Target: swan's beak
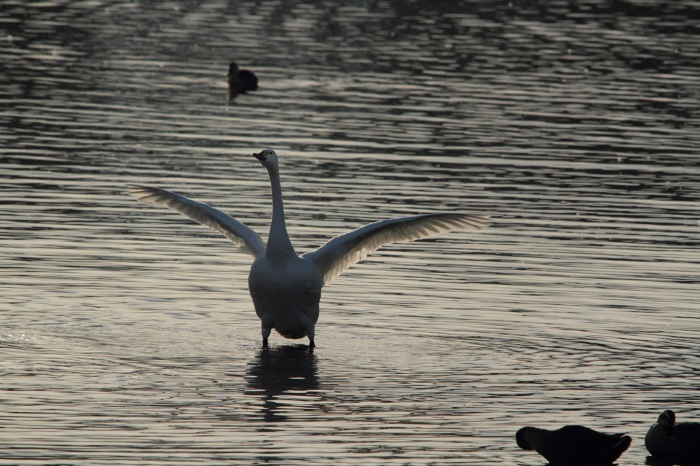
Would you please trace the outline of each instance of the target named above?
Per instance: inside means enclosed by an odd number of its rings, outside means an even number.
[[[253,156],[261,162],[265,161],[265,158],[263,154],[261,153],[252,153],[254,154],[250,154]]]

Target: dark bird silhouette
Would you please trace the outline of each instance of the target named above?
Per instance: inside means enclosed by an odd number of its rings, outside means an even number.
[[[599,432],[583,426],[573,425],[563,427],[557,430],[549,430],[532,427],[522,427],[516,434],[516,441],[519,447],[525,450],[535,450],[553,465],[581,466],[588,465],[609,465],[628,449],[631,443],[631,438],[623,434],[608,434]]]
[[[656,423],[652,425],[645,437],[645,446],[654,459],[661,460],[675,464],[700,464],[700,423],[694,422],[675,423],[676,418],[674,412],[666,409],[658,418]]]
[[[240,71],[236,62],[231,62],[229,66],[228,77],[228,84],[227,99],[230,104],[239,94],[245,93],[248,91],[253,91],[258,89],[258,80],[254,73],[245,69],[241,70]]]

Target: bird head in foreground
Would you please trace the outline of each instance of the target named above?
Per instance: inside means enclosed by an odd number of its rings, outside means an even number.
[[[267,148],[257,153],[253,153],[252,156],[259,160],[262,165],[269,170],[271,168],[278,169],[278,159],[276,154],[274,150]]]
[[[517,431],[516,436],[516,442],[519,447],[524,450],[535,450],[525,438],[525,435],[528,431],[534,429],[530,427],[523,427]]]
[[[669,432],[672,430],[675,425],[675,413],[671,410],[666,410],[658,417],[657,422],[659,425],[663,426],[666,431]]]

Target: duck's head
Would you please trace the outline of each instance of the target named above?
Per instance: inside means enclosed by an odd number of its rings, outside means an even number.
[[[255,158],[259,160],[262,165],[268,169],[274,168],[275,170],[278,169],[278,159],[276,154],[274,150],[267,148],[257,153],[252,154]]]
[[[533,429],[530,427],[523,427],[517,431],[516,436],[516,442],[519,447],[524,450],[532,450],[534,449],[531,445],[526,439],[525,436],[528,431]]]
[[[671,410],[666,410],[658,417],[657,422],[659,425],[663,426],[666,431],[670,431],[674,427],[675,423],[675,413]]]

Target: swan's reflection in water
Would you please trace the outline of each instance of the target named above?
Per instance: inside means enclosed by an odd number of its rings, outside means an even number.
[[[293,345],[272,347],[259,350],[255,360],[251,362],[246,374],[247,384],[245,395],[258,396],[263,400],[262,419],[269,422],[279,422],[287,419],[285,412],[308,408],[308,404],[304,403],[301,407],[294,403],[300,397],[307,396],[317,391],[320,385],[318,375],[317,358],[307,345]],[[289,400],[283,400],[286,395],[291,395]]]

